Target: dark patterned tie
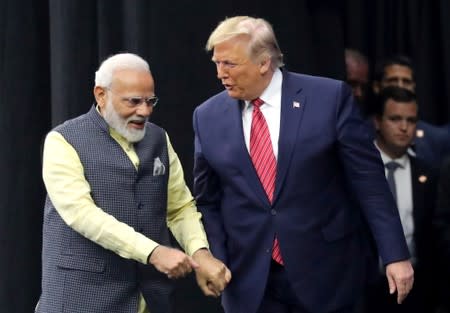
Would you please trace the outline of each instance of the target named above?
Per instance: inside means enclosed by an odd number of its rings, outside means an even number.
[[[390,161],[385,164],[385,166],[387,170],[387,181],[393,196],[396,201],[397,201],[396,185],[395,184],[394,172],[400,167],[400,164],[394,161]]]
[[[250,155],[254,166],[262,185],[269,200],[272,204],[275,187],[276,167],[276,161],[270,137],[270,135],[267,123],[260,109],[261,105],[263,105],[264,101],[258,98],[251,102],[253,105],[253,110],[250,137]],[[281,254],[277,237],[275,237],[274,240],[272,254],[272,258],[278,263],[283,265],[283,260]]]

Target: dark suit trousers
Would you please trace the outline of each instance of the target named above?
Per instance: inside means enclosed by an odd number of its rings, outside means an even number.
[[[268,280],[263,299],[257,313],[315,313],[306,310],[298,300],[289,281],[284,267],[273,261],[272,261]],[[353,313],[354,311],[353,307],[331,312],[329,313]]]

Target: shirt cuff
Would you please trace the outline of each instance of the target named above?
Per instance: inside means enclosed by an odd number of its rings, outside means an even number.
[[[186,253],[190,256],[191,256],[198,250],[202,248],[205,248],[209,250],[209,246],[208,243],[203,240],[199,239],[195,239],[191,241],[190,241],[188,245],[185,250]]]
[[[159,244],[152,240],[139,233],[137,233],[136,243],[135,248],[135,255],[134,259],[135,259],[144,264],[148,264],[147,261],[148,261],[148,257],[152,252]]]

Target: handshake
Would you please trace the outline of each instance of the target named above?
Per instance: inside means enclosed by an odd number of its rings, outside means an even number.
[[[206,296],[219,297],[221,293],[225,288],[231,279],[231,272],[221,261],[217,259],[206,249],[199,249],[191,257],[187,255],[180,250],[164,246],[158,246],[151,254],[147,263],[154,265],[157,270],[165,274],[172,279],[183,277],[190,273],[194,269],[197,282],[200,288]]]

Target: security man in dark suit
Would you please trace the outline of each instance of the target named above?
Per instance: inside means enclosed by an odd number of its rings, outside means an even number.
[[[367,289],[367,312],[409,312],[434,312],[433,285],[430,279],[434,251],[433,247],[432,222],[435,194],[435,179],[430,168],[422,161],[408,153],[408,149],[415,136],[418,117],[418,107],[416,101],[415,94],[409,90],[397,87],[385,87],[378,96],[374,123],[377,134],[375,144],[380,152],[385,167],[386,177],[397,204],[404,232],[415,273],[415,281],[413,289],[402,305],[397,304],[394,297],[390,295],[384,276],[381,272],[377,281]]]

